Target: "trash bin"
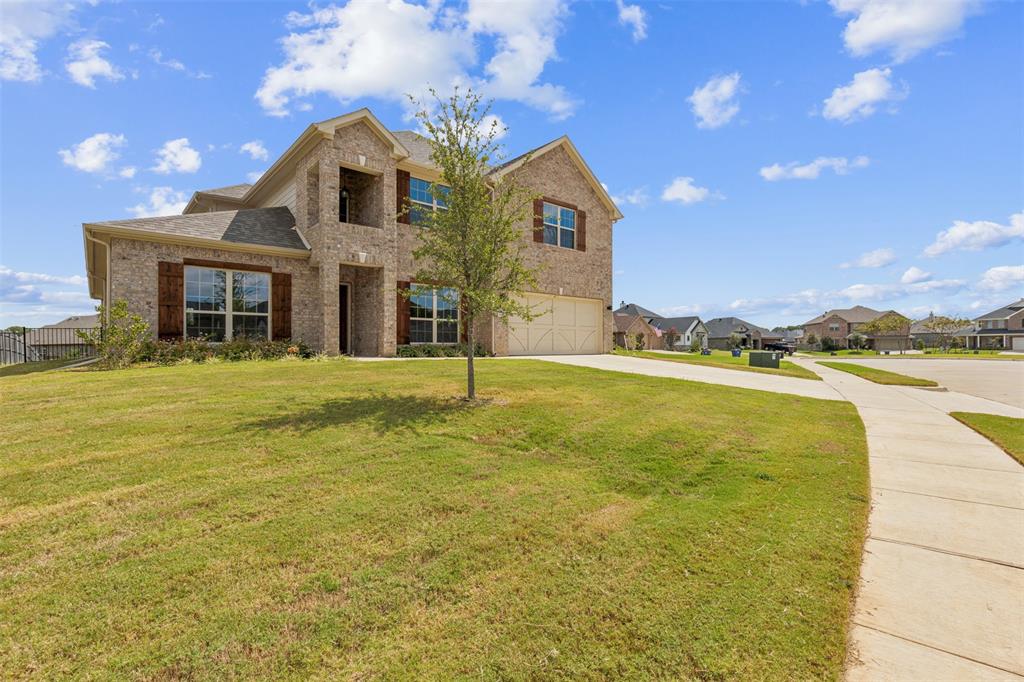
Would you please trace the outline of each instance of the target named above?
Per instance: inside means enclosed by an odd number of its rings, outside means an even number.
[[[731,353],[733,358],[734,357],[741,357],[742,351],[743,350],[736,348],[738,349],[732,349]]]
[[[780,364],[780,360],[782,353],[778,351],[751,351],[749,354],[749,366],[754,367],[779,368]]]

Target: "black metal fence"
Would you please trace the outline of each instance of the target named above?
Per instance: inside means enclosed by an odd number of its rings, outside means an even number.
[[[88,332],[93,330],[56,327],[20,328],[14,330],[0,331],[0,365],[61,360],[87,359],[95,356],[96,352],[93,345],[80,337],[78,332]]]

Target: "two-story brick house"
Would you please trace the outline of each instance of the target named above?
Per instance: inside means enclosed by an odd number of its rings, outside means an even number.
[[[445,207],[430,194],[429,185],[442,179],[430,160],[429,142],[415,133],[388,131],[367,108],[309,126],[256,183],[195,192],[182,215],[84,223],[83,230],[90,295],[104,302],[126,300],[130,309],[141,314],[160,338],[202,337],[217,341],[243,335],[277,339],[300,339],[325,352],[388,357],[406,343],[452,343],[458,341],[458,310],[432,288],[414,281],[417,214]],[[491,170],[494,179],[509,175],[541,197],[522,227],[526,261],[539,269],[537,291],[524,294],[537,316],[534,320],[480,320],[475,336],[494,354],[601,353],[612,348],[612,226],[622,215],[568,137],[562,137]],[[415,291],[408,299],[399,292],[407,287]]]
[[[1001,349],[1019,351],[1024,351],[1024,298],[975,318],[971,327],[956,334],[963,339],[965,346],[970,349]]]
[[[864,331],[864,327],[874,320],[887,315],[897,315],[895,311],[880,311],[859,305],[851,308],[830,310],[804,323],[804,339],[813,334],[817,339],[830,338],[838,348],[849,348],[851,336],[858,335],[863,336],[867,346],[875,350],[902,350],[910,347],[909,319],[905,329],[893,334],[870,334]]]

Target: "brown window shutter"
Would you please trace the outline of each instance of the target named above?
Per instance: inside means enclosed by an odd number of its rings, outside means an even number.
[[[180,263],[160,261],[158,265],[158,337],[162,340],[174,340],[182,338],[184,325],[184,265]]]
[[[407,207],[407,202],[410,192],[410,173],[403,170],[396,170],[396,210],[397,222],[405,224],[410,224],[410,216]]]
[[[396,303],[396,340],[398,345],[407,345],[410,341],[410,326],[409,303],[408,299],[400,291],[396,293],[397,298]],[[399,281],[397,284],[399,290],[408,290],[410,287],[410,282],[406,281]]]
[[[580,251],[586,251],[586,212],[581,210],[577,211],[576,228],[576,248]]]
[[[272,276],[271,296],[272,310],[272,340],[281,340],[290,339],[292,335],[291,323],[292,311],[292,274],[273,271]]]
[[[533,234],[533,241],[539,243],[543,243],[544,239],[543,229],[544,225],[543,220],[544,203],[543,199],[539,198],[534,200],[533,205],[533,210],[534,218],[533,225],[534,229]]]

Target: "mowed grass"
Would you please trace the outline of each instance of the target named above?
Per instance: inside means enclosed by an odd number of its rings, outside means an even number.
[[[713,350],[711,355],[702,355],[698,353],[635,351],[619,349],[614,352],[620,355],[667,361],[701,365],[736,370],[778,375],[814,380],[822,380],[819,376],[812,371],[785,360],[781,360],[779,369],[771,368],[753,367],[749,366],[749,356],[745,353],[740,357],[733,357],[728,351]]]
[[[528,361],[492,360],[478,362],[479,391],[492,402],[473,408],[454,398],[463,391],[464,361],[338,362],[259,362],[41,374],[0,380],[0,442],[0,667],[5,677],[190,678],[508,678],[839,679],[844,658],[846,628],[869,509],[865,434],[850,404]]]
[[[1024,466],[1024,419],[978,413],[952,412],[951,416],[988,438],[1004,450]]]
[[[83,358],[78,358],[67,360],[54,360],[12,364],[4,365],[0,366],[0,377],[15,376],[58,369],[83,362]]]
[[[832,362],[818,361],[818,364],[855,375],[878,384],[923,387],[935,387],[940,385],[934,381],[910,376],[866,366],[844,362]]]

